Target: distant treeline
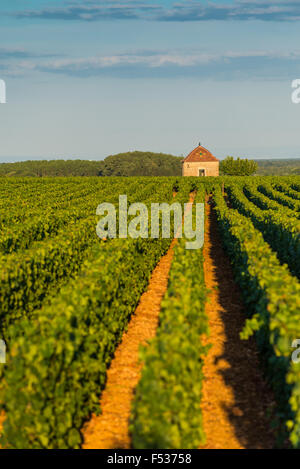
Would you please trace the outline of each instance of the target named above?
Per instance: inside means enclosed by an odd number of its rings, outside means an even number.
[[[0,176],[17,176],[21,177],[28,176],[38,177],[51,176],[179,176],[181,173],[181,157],[160,153],[142,152],[136,151],[108,156],[103,161],[75,160],[32,160],[21,162],[0,164]]]
[[[295,159],[269,159],[255,160],[258,164],[258,170],[257,174],[262,175],[300,175],[300,158]]]
[[[55,176],[181,176],[181,165],[182,157],[174,156],[168,154],[136,151],[113,155],[109,156],[102,161],[74,160],[40,160],[38,161],[32,160],[14,163],[4,163],[0,164],[0,176],[17,176],[21,177],[30,176],[34,177]],[[258,162],[258,169],[257,174],[264,175],[287,175],[300,174],[300,159],[270,160],[253,160]]]

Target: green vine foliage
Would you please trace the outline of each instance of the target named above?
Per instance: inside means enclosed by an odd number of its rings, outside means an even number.
[[[149,346],[141,352],[141,358],[144,363],[142,377],[137,388],[131,415],[131,427],[133,446],[138,449],[164,448],[168,449],[177,448],[196,448],[205,441],[200,404],[202,392],[203,370],[203,358],[207,351],[201,340],[201,334],[208,334],[208,323],[205,312],[206,289],[204,284],[203,261],[203,250],[185,250],[185,239],[181,239],[176,246],[173,263],[171,268],[168,289],[162,303],[159,326],[156,337],[152,340]],[[196,201],[203,201],[203,193],[198,195]]]
[[[266,367],[268,376],[277,397],[279,421],[284,423],[283,435],[288,434],[293,447],[300,449],[300,365],[291,361],[292,341],[300,336],[300,298],[299,283],[300,267],[299,216],[300,184],[297,177],[144,178],[95,178],[2,178],[0,188],[0,305],[0,330],[7,343],[7,364],[0,366],[0,409],[6,413],[1,445],[11,448],[79,448],[82,442],[81,431],[84,422],[94,412],[100,412],[99,397],[105,384],[107,369],[123,333],[156,264],[169,247],[170,239],[100,240],[96,237],[96,206],[102,202],[118,203],[119,194],[128,194],[128,204],[143,201],[148,207],[155,202],[175,201],[184,204],[191,190],[198,191],[196,202],[203,201],[204,193],[214,193],[219,225],[249,312],[243,335],[244,339],[255,333]],[[131,428],[134,447],[139,448],[195,448],[204,441],[200,404],[203,378],[203,357],[207,350],[200,337],[209,331],[204,311],[206,293],[203,275],[203,250],[185,250],[185,240],[180,240],[176,246],[167,293],[163,303],[157,336],[141,354],[145,364],[132,409]],[[221,188],[227,193],[229,208],[222,195]],[[172,191],[178,192],[173,200]]]
[[[24,281],[19,283],[19,288],[26,288],[34,297],[28,302],[29,306],[36,300],[34,312],[29,321],[24,314],[11,320],[5,331],[8,347],[8,361],[5,367],[0,384],[0,406],[6,415],[1,442],[3,446],[15,448],[79,448],[81,444],[81,427],[92,412],[99,412],[99,395],[105,383],[106,371],[131,315],[148,283],[152,270],[169,247],[170,239],[150,239],[112,239],[104,243],[99,240],[92,242],[82,261],[80,270],[74,277],[70,276],[57,295],[41,302],[37,291],[44,292],[47,282],[46,275],[54,275],[56,263],[67,276],[66,262],[62,262],[61,256],[67,256],[74,251],[71,243],[50,244],[57,250],[49,259],[49,247],[43,254],[47,266],[29,264],[33,274],[37,276],[33,285],[40,285],[41,290],[35,290]],[[131,202],[143,196],[148,205],[156,201],[172,199],[172,188],[175,181],[167,178],[154,194],[152,186],[139,188],[131,197]],[[73,230],[74,239],[75,265],[83,251],[81,243],[95,235],[95,222],[92,228],[85,220],[84,231],[82,225],[78,225],[78,238]],[[187,201],[190,185],[190,181],[180,181],[176,202],[182,203]],[[7,283],[7,288],[13,288],[13,282]],[[22,294],[17,298],[27,298]]]
[[[266,209],[264,210],[256,206],[246,195],[249,195],[249,190],[247,185],[245,188],[246,196],[243,192],[243,185],[236,183],[228,183],[226,188],[232,207],[237,209],[242,214],[251,219],[256,228],[262,233],[265,239],[276,253],[281,262],[287,263],[292,273],[300,279],[300,220],[287,216],[285,207],[278,210]]]
[[[38,312],[36,321],[20,321],[8,330],[10,346],[9,361],[1,385],[1,404],[6,413],[4,428],[3,445],[16,448],[78,448],[81,442],[80,429],[84,421],[92,411],[99,411],[99,393],[105,382],[106,370],[123,331],[147,283],[152,270],[160,257],[168,247],[168,240],[158,240],[150,245],[139,239],[134,243],[130,240],[116,240],[103,247],[95,248],[90,260],[85,261],[80,277],[70,281],[68,285],[63,287],[58,297],[50,304]]]
[[[214,197],[219,224],[222,234],[223,241],[235,270],[236,278],[240,286],[250,316],[241,335],[244,340],[255,333],[270,382],[276,395],[278,406],[277,412],[278,418],[282,425],[278,430],[278,435],[282,444],[287,433],[294,448],[300,448],[300,395],[299,391],[300,375],[300,364],[293,363],[291,357],[293,349],[291,347],[295,338],[300,337],[300,286],[298,281],[289,271],[286,265],[281,265],[276,254],[265,241],[261,233],[255,229],[250,219],[246,218],[235,210],[228,208],[221,194],[217,192]]]

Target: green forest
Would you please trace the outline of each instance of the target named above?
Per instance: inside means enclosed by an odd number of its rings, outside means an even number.
[[[4,177],[15,176],[23,177],[30,176],[34,177],[59,176],[177,176],[181,175],[181,165],[182,157],[161,153],[135,151],[107,156],[104,160],[98,161],[83,160],[79,159],[65,160],[60,159],[50,160],[31,160],[13,163],[0,163],[0,176]],[[255,160],[258,164],[257,175],[300,175],[300,158],[298,159],[273,159]]]

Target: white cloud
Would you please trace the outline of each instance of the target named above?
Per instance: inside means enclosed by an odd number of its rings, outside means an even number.
[[[204,21],[219,20],[226,21],[230,20],[245,21],[251,20],[272,21],[299,21],[300,15],[300,0],[238,0],[234,2],[229,0],[227,4],[220,4],[209,2],[187,0],[180,3],[174,3],[170,6],[164,6],[161,4],[154,4],[146,0],[142,2],[130,0],[124,2],[120,1],[110,0],[98,2],[97,0],[92,2],[85,2],[85,4],[72,2],[64,2],[63,6],[48,8],[27,10],[27,9],[12,14],[19,18],[26,18],[51,20],[82,21],[117,20],[131,20],[144,19],[160,21],[174,21],[178,22],[193,21]]]
[[[19,75],[34,72],[63,74],[70,76],[87,77],[96,75],[132,78],[141,77],[166,77],[171,79],[178,76],[217,79],[251,78],[260,77],[285,79],[300,74],[300,51],[284,52],[261,50],[251,50],[243,52],[229,50],[223,53],[210,53],[195,51],[174,50],[172,51],[140,51],[124,54],[107,55],[88,57],[64,58],[38,58],[32,57],[28,59],[2,61],[1,69],[7,75]]]

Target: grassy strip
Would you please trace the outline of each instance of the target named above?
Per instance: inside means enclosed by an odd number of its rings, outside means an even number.
[[[265,241],[261,233],[255,229],[250,219],[244,217],[235,210],[228,209],[220,192],[215,194],[216,210],[224,244],[233,264],[237,281],[241,288],[251,319],[247,320],[242,336],[245,340],[255,332],[266,368],[268,377],[273,388],[277,399],[279,424],[285,423],[278,428],[279,437],[285,438],[287,429],[292,446],[300,449],[300,397],[299,393],[300,373],[300,365],[292,362],[291,357],[293,340],[300,336],[300,285],[298,280],[291,275],[286,265],[281,265],[276,255]]]
[[[156,336],[142,353],[142,359],[145,363],[142,372],[142,376],[137,388],[132,410],[131,423],[132,440],[134,448],[142,449],[151,448],[196,448],[205,440],[202,424],[202,416],[200,408],[203,375],[202,370],[203,362],[201,357],[206,353],[207,348],[201,343],[200,335],[208,333],[208,322],[204,311],[206,292],[204,281],[202,249],[196,250],[185,250],[185,240],[181,238],[175,248],[174,259],[172,264],[168,289],[162,304],[160,316],[160,324]]]

